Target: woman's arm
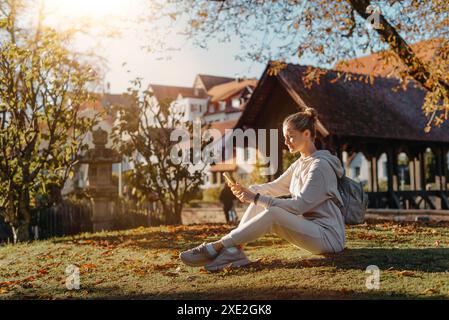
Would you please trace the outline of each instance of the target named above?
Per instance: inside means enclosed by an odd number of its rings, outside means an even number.
[[[324,201],[329,198],[326,179],[324,173],[317,165],[313,165],[309,172],[305,183],[301,189],[299,195],[295,195],[292,199],[277,199],[272,197],[261,195],[256,203],[268,208],[274,206],[282,208],[294,214],[299,215],[306,213]]]
[[[257,185],[250,185],[248,188],[250,191],[264,195],[275,197],[283,196],[291,194],[289,189],[292,176],[297,163],[296,161],[290,165],[288,169],[280,176],[275,180],[271,182],[263,184]]]

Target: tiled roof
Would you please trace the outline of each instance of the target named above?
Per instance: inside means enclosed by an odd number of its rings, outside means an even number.
[[[213,102],[226,100],[234,96],[243,90],[247,87],[250,87],[254,89],[257,85],[258,80],[254,79],[248,79],[246,80],[234,81],[215,86],[208,91],[209,96],[211,96],[211,101]]]
[[[196,75],[200,80],[203,85],[205,90],[208,91],[215,86],[228,82],[234,81],[235,79],[234,78],[219,76],[200,74]]]
[[[173,86],[157,85],[151,84],[150,89],[153,93],[156,98],[159,102],[169,102],[177,99],[179,95],[186,97],[191,97],[202,98],[207,97],[202,89],[197,92],[191,87],[183,87]]]
[[[239,128],[256,126],[256,121],[263,121],[268,122],[274,115],[279,114],[286,106],[278,104],[279,98],[273,101],[272,97],[287,95],[299,111],[306,105],[315,108],[318,112],[320,121],[329,132],[334,135],[373,138],[394,139],[414,141],[432,141],[449,143],[449,122],[444,123],[438,128],[432,128],[431,132],[427,134],[423,131],[427,121],[421,110],[427,92],[410,82],[405,90],[392,91],[399,85],[399,80],[392,78],[374,77],[374,84],[367,83],[358,79],[362,76],[354,74],[352,78],[358,81],[345,81],[341,78],[337,80],[338,74],[335,70],[322,70],[327,72],[322,77],[319,84],[315,83],[308,89],[303,83],[302,77],[310,66],[290,64],[276,76],[269,76],[267,67],[236,126]]]

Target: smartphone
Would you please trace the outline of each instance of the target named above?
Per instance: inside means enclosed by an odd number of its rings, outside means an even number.
[[[236,184],[236,182],[231,176],[228,172],[224,172],[223,175],[228,183],[232,184]]]

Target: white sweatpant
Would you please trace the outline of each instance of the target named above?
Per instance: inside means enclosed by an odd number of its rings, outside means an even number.
[[[239,226],[221,239],[222,244],[226,247],[230,247],[251,242],[268,233],[274,233],[296,246],[315,254],[328,253],[335,252],[325,236],[326,229],[314,222],[305,218],[301,215],[295,215],[279,207],[271,207],[267,209],[251,203],[245,212],[239,224]]]

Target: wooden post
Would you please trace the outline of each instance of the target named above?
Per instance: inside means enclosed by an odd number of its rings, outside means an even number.
[[[409,162],[409,167],[410,185],[410,189],[413,190],[417,190],[416,185],[415,169],[414,160],[414,155],[410,155]]]
[[[446,178],[448,169],[447,156],[448,149],[446,147],[442,146],[441,149],[441,154],[442,170],[442,174],[441,178],[442,188],[441,190],[445,190],[446,191],[448,190],[447,185],[447,180]]]
[[[398,173],[397,156],[396,151],[394,147],[389,147],[387,150],[387,160],[388,182],[388,190],[389,192],[393,192],[398,190]]]
[[[436,148],[432,150],[435,156],[436,162],[436,166],[435,181],[437,189],[438,190],[443,190],[443,183],[442,178],[443,174],[442,161],[442,152],[441,148]]]
[[[426,182],[425,171],[425,161],[424,152],[426,151],[420,151],[418,156],[419,158],[419,169],[420,173],[419,178],[420,182],[421,190],[426,190],[426,185],[425,180]]]
[[[415,155],[413,159],[414,179],[415,190],[422,190],[421,177],[422,174],[421,173],[420,159],[419,155]]]
[[[372,177],[371,182],[371,188],[372,192],[378,192],[378,179],[377,160],[378,160],[376,155],[373,155],[371,159],[371,173]]]
[[[388,190],[390,206],[392,208],[400,208],[401,206],[398,199],[394,192],[398,190],[397,159],[396,149],[392,146],[387,148],[387,160],[388,182]]]
[[[399,189],[399,175],[398,158],[398,154],[397,149],[393,147],[393,160],[392,164],[393,168],[393,191],[398,191]]]

